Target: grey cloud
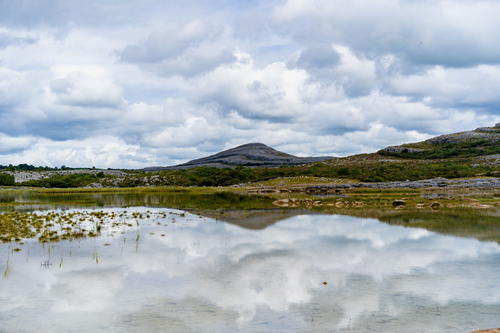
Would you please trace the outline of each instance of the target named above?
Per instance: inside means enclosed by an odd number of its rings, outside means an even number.
[[[301,52],[300,56],[298,60],[298,65],[302,67],[309,68],[315,68],[322,69],[335,66],[339,63],[340,57],[330,44],[317,44],[310,46]]]
[[[47,120],[33,120],[26,124],[25,125],[22,130],[18,130],[15,132],[25,134],[34,133],[48,139],[56,141],[62,141],[76,139],[84,139],[88,137],[113,133],[117,134],[115,129],[112,126],[113,122],[110,118],[106,121],[93,119],[92,120],[78,119],[65,119],[57,120],[52,118]]]
[[[11,154],[15,153],[20,152],[27,149],[35,140],[31,137],[11,137],[5,134],[0,132],[0,155],[5,154]]]
[[[153,63],[160,62],[165,59],[178,56],[189,47],[199,45],[207,35],[207,33],[202,25],[196,22],[192,22],[192,24],[179,31],[179,27],[170,27],[163,30],[154,32],[142,43],[128,46],[124,49],[121,55],[121,60],[126,62],[149,63]]]
[[[318,43],[309,46],[300,53],[295,65],[308,71],[312,78],[324,84],[335,85],[345,93],[348,97],[356,97],[369,94],[373,90],[377,88],[376,79],[376,63],[370,60],[361,57],[344,48],[335,47],[331,44],[325,43]]]
[[[184,75],[189,76],[208,71],[222,64],[233,62],[236,58],[233,54],[234,51],[223,42],[225,31],[199,21],[193,21],[185,24],[180,28],[177,26],[166,27],[160,31],[153,32],[144,42],[136,44],[129,45],[121,52],[120,57],[121,61],[128,63],[137,63],[143,65],[147,69],[164,76],[175,75]]]
[[[500,7],[497,1],[458,1],[454,2],[442,1],[397,1],[378,0],[368,3],[358,2],[350,3],[348,7],[342,1],[328,1],[316,0],[305,3],[298,0],[288,0],[274,12],[278,20],[276,28],[286,34],[292,34],[299,43],[310,42],[311,37],[318,41],[334,41],[348,46],[373,58],[386,54],[395,54],[416,64],[433,65],[441,65],[451,67],[469,66],[481,63],[498,64],[500,60],[500,47],[497,42],[497,32],[500,28],[500,23],[497,18]]]
[[[72,78],[62,78],[52,81],[50,85],[51,91],[56,95],[56,103],[85,108],[118,108],[123,102],[122,94],[120,88],[111,82],[96,81],[100,78],[83,79],[77,76]]]
[[[37,39],[28,37],[25,37],[13,36],[9,34],[5,33],[0,33],[0,49],[7,47],[11,45],[27,44],[34,43],[38,40]]]
[[[500,66],[482,65],[470,68],[433,68],[421,73],[410,75],[393,77],[388,84],[388,88],[392,94],[398,94],[406,96],[410,96],[415,100],[425,100],[427,104],[439,107],[452,107],[464,109],[473,109],[492,114],[498,113],[500,101],[500,93],[495,89],[491,88],[500,85]]]
[[[190,76],[194,76],[211,70],[222,64],[233,62],[235,58],[231,49],[215,49],[210,46],[205,46],[206,52],[202,49],[187,52],[174,58],[168,59],[164,59],[159,63],[155,65],[146,67],[163,76],[177,75]]]

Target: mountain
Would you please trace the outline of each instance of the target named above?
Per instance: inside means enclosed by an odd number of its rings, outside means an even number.
[[[411,143],[387,147],[374,154],[367,154],[359,155],[357,159],[373,160],[373,158],[380,155],[414,159],[441,159],[461,157],[471,157],[491,155],[497,159],[500,154],[500,122],[492,127],[482,127],[474,130],[438,136],[421,142]],[[209,167],[226,168],[241,166],[250,167],[273,167],[297,165],[301,165],[329,160],[333,163],[341,162],[351,157],[340,159],[332,157],[297,157],[274,149],[262,143],[249,143],[182,164],[174,166],[162,167],[150,167],[142,170],[149,171],[187,169],[205,166]]]
[[[378,152],[379,154],[400,157],[429,159],[440,158],[467,157],[500,154],[500,122],[493,127],[483,127],[470,131],[456,133],[438,136],[421,142],[386,147]]]
[[[167,167],[151,167],[143,169],[146,171],[173,170],[178,169],[186,169],[204,166],[223,168],[240,166],[253,167],[275,167],[291,165],[299,165],[332,159],[334,157],[297,157],[274,149],[262,143],[249,143],[202,158],[193,160],[183,164]]]

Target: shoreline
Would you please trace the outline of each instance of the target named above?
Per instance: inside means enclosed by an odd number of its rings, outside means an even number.
[[[247,189],[254,192],[265,193],[266,189],[280,189],[289,188],[290,192],[323,193],[328,193],[333,190],[342,189],[417,189],[444,188],[479,188],[500,189],[500,177],[477,177],[455,178],[445,178],[441,177],[418,180],[370,182],[360,182],[349,179],[334,179],[303,176],[303,182],[288,183],[288,179],[297,179],[302,177],[287,177],[272,179],[270,181],[277,181],[276,184],[267,184],[269,181],[260,181],[227,186],[189,186],[147,185],[143,185],[131,187],[107,186],[94,187],[93,185],[80,187],[43,187],[25,186],[17,184],[10,186],[0,186],[0,189],[37,189],[69,191],[73,190],[78,191],[87,190],[96,192],[101,191],[127,189],[190,189],[194,188],[227,189]],[[72,174],[84,173],[82,169],[82,172],[69,172]],[[317,183],[307,182],[312,179],[317,181]]]
[[[62,188],[22,187],[17,186],[9,187],[0,187],[0,192],[6,193],[37,193],[41,195],[58,195],[67,196],[68,201],[72,200],[71,196],[82,194],[110,195],[115,194],[143,194],[204,196],[225,193],[230,193],[260,197],[268,201],[271,206],[283,208],[299,208],[326,210],[331,209],[347,209],[351,210],[376,209],[417,209],[421,210],[430,209],[448,209],[467,208],[487,210],[498,210],[500,206],[500,178],[495,177],[485,178],[446,179],[440,178],[418,181],[396,182],[360,183],[338,179],[330,182],[326,179],[313,179],[304,177],[298,182],[292,182],[288,179],[276,179],[271,182],[248,183],[235,186],[203,187],[159,186],[125,187],[84,187]],[[26,205],[26,202],[13,202],[0,202],[1,207]],[[319,182],[314,184],[311,180]]]

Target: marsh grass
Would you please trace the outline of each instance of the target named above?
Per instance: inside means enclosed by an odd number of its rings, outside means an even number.
[[[36,239],[41,243],[51,243],[63,240],[72,240],[89,237],[99,237],[103,231],[114,234],[120,231],[126,231],[135,228],[139,229],[139,220],[145,219],[150,220],[165,220],[169,214],[161,211],[155,212],[149,210],[143,213],[138,212],[91,210],[82,210],[80,211],[57,211],[35,212],[18,212],[16,211],[0,214],[0,241],[4,243],[14,242],[20,245],[24,244],[24,240],[29,239]],[[20,251],[22,248],[15,248],[14,251]],[[135,220],[135,227],[131,222]]]

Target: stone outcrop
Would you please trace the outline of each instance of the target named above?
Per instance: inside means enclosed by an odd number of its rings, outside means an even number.
[[[409,147],[399,146],[391,146],[384,148],[383,151],[391,153],[412,153],[424,151],[424,149],[413,148]]]
[[[328,207],[345,208],[362,208],[364,205],[364,203],[359,201],[342,201],[342,200],[335,202],[325,203],[319,200],[305,199],[289,198],[282,199],[274,200],[272,204],[279,207],[288,208],[294,208],[303,207],[308,208],[330,206]]]
[[[439,187],[462,188],[500,188],[500,178],[495,178],[458,179],[437,178],[424,180],[410,181],[383,182],[369,183],[349,183],[325,185],[310,186],[303,189],[308,193],[336,193],[336,191],[340,189],[361,188],[386,189],[397,188],[422,188]]]
[[[500,144],[500,124],[497,124],[493,127],[484,127],[478,128],[472,131],[468,131],[444,135],[442,135],[417,143],[392,146],[386,147],[378,152],[389,154],[395,154],[416,153],[428,150],[432,150],[435,147],[441,145],[466,142],[472,140],[482,140],[485,145],[493,145],[497,143]]]
[[[400,200],[394,200],[392,204],[393,207],[401,207],[406,205],[406,201],[402,199],[398,199]]]
[[[500,142],[500,133],[497,127],[485,127],[483,128],[479,128],[473,131],[460,132],[458,133],[443,135],[433,138],[424,141],[424,143],[435,144],[458,143],[473,139],[481,139],[493,142]]]
[[[38,180],[58,175],[60,176],[64,176],[76,174],[93,174],[104,173],[102,174],[118,177],[122,177],[127,176],[125,172],[120,170],[90,169],[74,169],[70,170],[44,171],[5,171],[5,173],[13,175],[16,183],[21,183],[32,180]]]

